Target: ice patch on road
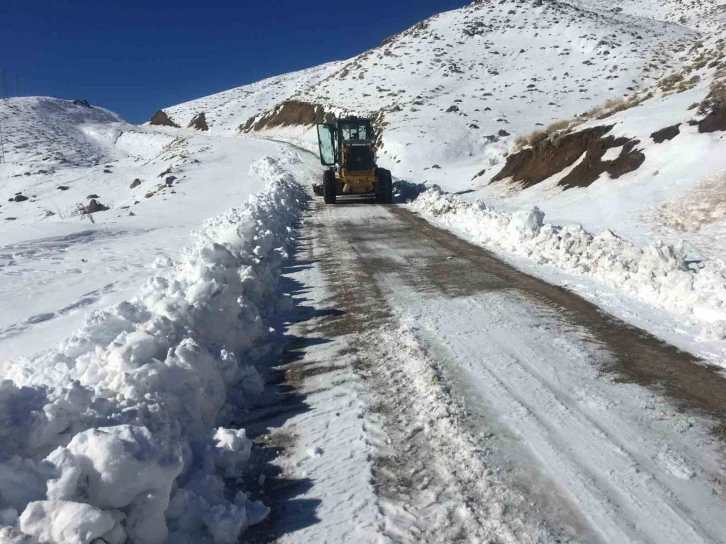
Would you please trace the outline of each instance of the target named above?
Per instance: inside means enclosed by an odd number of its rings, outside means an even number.
[[[596,236],[577,225],[563,227],[544,222],[544,213],[535,207],[531,212],[508,213],[496,210],[481,201],[470,203],[455,195],[445,194],[438,187],[428,191],[413,202],[412,208],[455,230],[463,232],[474,241],[492,249],[525,257],[540,265],[549,265],[573,274],[590,276],[639,300],[682,316],[699,325],[703,339],[726,339],[726,263],[719,259],[704,260],[696,270],[690,267],[683,247],[656,242],[641,248],[607,230]]]
[[[266,157],[254,164],[251,171],[269,185],[242,205],[206,221],[192,236],[192,244],[171,267],[150,278],[137,298],[89,314],[83,326],[52,351],[29,359],[0,363],[3,380],[0,384],[0,523],[13,526],[0,532],[3,541],[26,541],[23,533],[43,542],[90,542],[99,537],[109,543],[124,542],[127,537],[136,543],[189,542],[236,543],[243,529],[267,517],[267,507],[249,500],[243,492],[227,488],[224,478],[236,478],[249,458],[252,444],[243,430],[223,427],[225,413],[234,407],[243,407],[262,390],[262,381],[253,363],[269,352],[271,331],[264,320],[290,301],[278,293],[278,280],[307,194],[285,167],[295,163],[296,155],[287,153],[278,158]]]

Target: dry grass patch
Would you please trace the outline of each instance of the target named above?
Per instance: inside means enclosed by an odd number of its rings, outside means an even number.
[[[726,219],[726,175],[721,174],[699,183],[696,187],[676,200],[665,203],[659,206],[656,213],[660,223],[677,230],[685,232],[696,231],[712,223]]]
[[[516,137],[514,144],[513,152],[518,152],[528,146],[535,147],[539,144],[545,141],[556,144],[560,137],[570,132],[576,127],[591,119],[604,119],[616,113],[638,105],[643,101],[653,97],[652,93],[641,97],[638,95],[633,95],[629,99],[619,98],[608,99],[604,104],[597,106],[574,118],[555,121],[543,129],[539,129],[527,135],[520,135]]]
[[[660,80],[658,85],[663,92],[668,92],[674,90],[675,86],[683,81],[685,77],[683,73],[675,73]]]

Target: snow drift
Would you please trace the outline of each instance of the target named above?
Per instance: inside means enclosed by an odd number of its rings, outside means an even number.
[[[284,153],[278,158],[265,157],[253,165],[252,171],[269,185],[242,205],[205,222],[170,273],[149,278],[139,297],[87,315],[85,324],[51,352],[26,360],[1,363],[0,370],[5,379],[0,384],[0,511],[0,542],[91,542],[98,538],[108,543],[198,542],[233,543],[247,526],[263,520],[269,510],[260,503],[251,501],[232,484],[250,455],[251,443],[243,429],[224,428],[225,415],[233,409],[246,406],[262,389],[262,382],[254,364],[271,349],[271,332],[264,318],[291,304],[288,296],[278,294],[277,283],[306,194],[285,167],[298,157]]]
[[[435,186],[412,203],[413,209],[434,218],[440,224],[464,233],[476,242],[494,250],[525,257],[540,265],[553,266],[569,273],[590,276],[626,293],[634,298],[683,316],[701,326],[703,338],[718,339],[726,338],[726,263],[719,259],[705,260],[696,268],[689,267],[683,247],[656,242],[641,248],[607,230],[596,236],[577,225],[563,227],[544,222],[544,214],[537,206],[528,212],[510,213],[496,210],[481,201],[467,202],[458,196],[445,193]]]

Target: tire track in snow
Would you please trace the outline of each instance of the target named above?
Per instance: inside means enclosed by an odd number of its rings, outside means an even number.
[[[488,463],[487,442],[470,434],[462,419],[463,410],[447,392],[433,361],[428,360],[415,338],[398,320],[379,288],[375,269],[359,255],[338,215],[340,209],[318,207],[319,222],[311,235],[324,252],[323,267],[338,309],[345,312],[334,333],[354,336],[352,347],[355,368],[368,390],[371,413],[366,424],[374,467],[374,482],[379,498],[379,507],[384,518],[384,535],[396,542],[426,542],[487,541],[519,543],[560,541],[583,533],[583,527],[569,511],[556,529],[544,522],[531,501],[509,487],[497,474],[500,468]]]

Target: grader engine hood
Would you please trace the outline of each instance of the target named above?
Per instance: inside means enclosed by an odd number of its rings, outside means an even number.
[[[372,141],[362,140],[356,141],[343,141],[343,166],[346,170],[355,171],[374,170],[375,166],[375,149]]]

